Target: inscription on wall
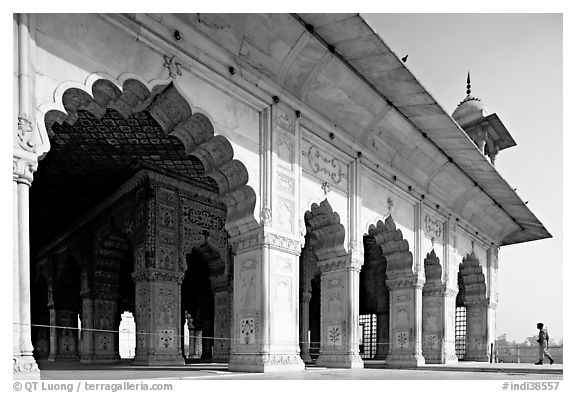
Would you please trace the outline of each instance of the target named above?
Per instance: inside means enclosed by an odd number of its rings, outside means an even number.
[[[302,144],[302,157],[303,155],[302,166],[303,170],[311,174],[319,179],[328,183],[332,186],[336,187],[346,192],[348,188],[348,165],[334,156],[303,139]]]

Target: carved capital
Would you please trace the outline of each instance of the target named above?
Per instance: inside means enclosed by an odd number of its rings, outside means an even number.
[[[33,173],[37,170],[38,164],[36,157],[24,157],[13,155],[13,181],[24,184],[31,185],[33,178]]]
[[[420,276],[412,274],[410,275],[401,275],[390,278],[385,282],[390,290],[395,289],[402,288],[406,288],[423,289],[425,281]]]
[[[274,248],[284,251],[289,252],[296,255],[300,255],[301,250],[303,245],[299,240],[276,234],[268,232],[264,232],[264,244],[268,245]]]
[[[271,225],[272,221],[272,210],[269,208],[263,208],[260,214],[261,224],[261,225],[265,225],[267,226]]]
[[[132,276],[135,282],[140,282],[144,281],[148,282],[161,281],[167,281],[181,283],[184,277],[184,273],[180,272],[170,271],[158,269],[146,269],[144,270],[137,271],[132,274]]]
[[[257,229],[229,238],[229,244],[234,254],[238,254],[249,251],[255,249],[259,247],[263,244],[264,234],[262,228],[257,228]]]
[[[321,273],[342,270],[354,270],[359,272],[361,268],[362,264],[362,260],[357,258],[353,258],[350,254],[340,256],[316,261]]]

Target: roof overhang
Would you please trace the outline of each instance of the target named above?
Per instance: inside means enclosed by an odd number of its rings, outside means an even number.
[[[506,245],[548,238],[552,236],[511,187],[485,158],[465,132],[454,120],[436,101],[396,55],[373,30],[360,15],[343,15],[339,17],[323,14],[298,14],[297,17],[307,24],[313,27],[314,31],[326,44],[331,45],[343,60],[382,95],[417,128],[422,132],[440,149],[503,210],[519,225],[519,229],[503,237],[501,244]],[[504,130],[506,135],[510,135],[496,114],[487,119],[496,130]]]
[[[449,212],[453,212],[503,245],[552,237],[546,229],[484,156],[464,131],[437,102],[359,14],[172,14],[170,18],[163,18],[161,23],[170,23],[191,28],[204,37],[198,44],[204,61],[210,58],[239,68],[241,77],[257,86],[272,86],[275,93],[289,95],[295,102],[302,103],[339,130],[381,164],[404,176],[433,198],[444,203]],[[495,116],[494,128],[504,127]]]

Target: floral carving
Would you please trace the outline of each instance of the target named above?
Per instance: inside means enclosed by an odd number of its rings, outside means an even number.
[[[404,349],[407,345],[409,341],[408,333],[406,332],[399,332],[398,334],[397,332],[396,339],[397,345],[400,349]]]
[[[329,326],[328,329],[328,338],[330,342],[333,346],[337,346],[341,345],[342,341],[342,336],[340,326]]]

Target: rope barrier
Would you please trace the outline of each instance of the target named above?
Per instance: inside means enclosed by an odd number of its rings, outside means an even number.
[[[115,333],[114,334],[126,333],[143,336],[141,335],[160,337],[158,333],[139,331],[126,331],[105,329],[87,328],[83,327],[65,326],[38,324],[30,324],[14,323],[14,325],[28,326],[40,328],[52,328],[64,330],[73,330],[81,332],[87,331],[88,332]],[[229,337],[218,337],[201,335],[202,339],[218,340],[243,342],[245,340]],[[298,344],[317,345],[321,346],[323,344],[330,346],[334,343],[327,341],[299,341]],[[373,341],[369,340],[363,343],[370,346],[385,345],[390,345],[394,342],[388,341]],[[267,343],[271,345],[291,344],[294,342],[288,341],[275,341]],[[443,339],[443,343],[452,344],[462,343],[462,341],[454,341]],[[418,341],[404,341],[405,344],[409,344],[418,343]],[[185,338],[185,335],[180,334],[175,336],[177,339]],[[255,343],[261,344],[264,341],[256,341]],[[357,345],[361,345],[360,341]],[[483,344],[487,344],[487,342],[483,342]]]

